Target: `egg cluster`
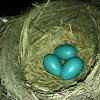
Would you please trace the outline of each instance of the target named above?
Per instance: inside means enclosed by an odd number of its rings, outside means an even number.
[[[69,44],[67,44],[59,46],[54,49],[54,54],[49,54],[44,57],[43,63],[44,67],[47,71],[48,72],[56,76],[60,76],[63,80],[69,80],[74,78],[78,76],[82,71],[84,67],[84,62],[83,64],[82,58],[81,60],[78,56],[77,58],[77,51],[75,47]],[[61,60],[64,60],[65,61],[63,65],[61,62]]]

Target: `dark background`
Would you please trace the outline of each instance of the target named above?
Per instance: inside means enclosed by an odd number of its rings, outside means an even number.
[[[46,0],[0,0],[0,17],[11,16],[19,15],[20,13],[32,7],[32,5],[31,7],[32,2],[37,3],[37,2],[41,4],[42,3],[48,1]],[[100,7],[100,0],[77,0],[80,1],[90,3],[91,3],[99,7]],[[55,1],[53,0],[52,0],[50,1]]]
[[[19,14],[23,11],[24,11],[30,7],[31,7],[31,4],[32,2],[37,3],[35,2],[42,3],[46,1],[47,0],[0,0],[0,17],[7,16],[13,16]]]

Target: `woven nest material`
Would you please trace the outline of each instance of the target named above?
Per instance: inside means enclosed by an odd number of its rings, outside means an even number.
[[[29,10],[27,12],[16,18],[10,19],[0,30],[0,37],[1,35],[0,42],[0,72],[1,84],[5,87],[7,92],[6,97],[14,100],[100,100],[100,63],[99,56],[100,58],[100,51],[99,47],[100,39],[100,12],[93,6],[91,6],[82,2],[68,1],[61,1],[49,2],[41,5],[35,5],[36,7]],[[70,44],[75,46],[78,52],[78,57],[84,60],[84,69],[82,73],[76,78],[71,80],[63,80],[59,77],[52,75],[45,70],[43,66],[43,59],[46,54],[54,53],[54,48],[63,44]]]

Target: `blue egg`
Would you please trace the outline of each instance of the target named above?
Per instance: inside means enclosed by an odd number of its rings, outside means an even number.
[[[76,56],[76,53],[77,51],[75,47],[69,44],[67,44],[59,46],[54,49],[54,54],[58,57],[63,60],[67,60],[68,59]]]
[[[74,57],[69,59],[64,63],[61,74],[61,76],[63,80],[69,80],[74,78],[78,76],[78,74],[79,76],[82,71],[84,67],[84,63],[83,62],[80,58],[76,57]]]
[[[43,61],[44,68],[50,73],[56,76],[60,76],[62,68],[62,65],[60,59],[53,54],[49,54],[47,55],[46,55]]]

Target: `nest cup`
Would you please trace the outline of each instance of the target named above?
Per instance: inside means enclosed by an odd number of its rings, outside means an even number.
[[[6,25],[1,28],[2,37],[1,35],[0,46],[1,50],[0,55],[0,64],[2,84],[3,85],[5,86],[7,93],[7,98],[12,98],[12,100],[16,99],[17,100],[63,100],[67,99],[74,100],[82,98],[88,98],[89,94],[92,99],[98,98],[99,94],[95,92],[91,93],[92,92],[89,84],[94,77],[97,79],[96,76],[92,76],[95,74],[91,74],[96,65],[94,64],[99,63],[97,59],[99,54],[99,35],[100,31],[99,26],[99,22],[100,12],[93,6],[91,6],[82,2],[68,1],[61,1],[49,2],[48,0],[48,2],[42,5],[35,5],[36,7],[29,10],[20,16],[19,16],[8,21]],[[44,69],[43,64],[43,60],[45,55],[54,53],[54,49],[58,46],[64,44],[70,44],[76,47],[77,51],[77,56],[81,58],[84,62],[84,69],[82,73],[77,77],[71,80],[62,80],[60,77],[54,76],[49,73]],[[100,69],[98,64],[95,71],[99,69]],[[83,91],[85,91],[88,96],[87,97]],[[76,92],[81,94],[76,96]],[[95,82],[95,80],[94,80],[91,82]]]

